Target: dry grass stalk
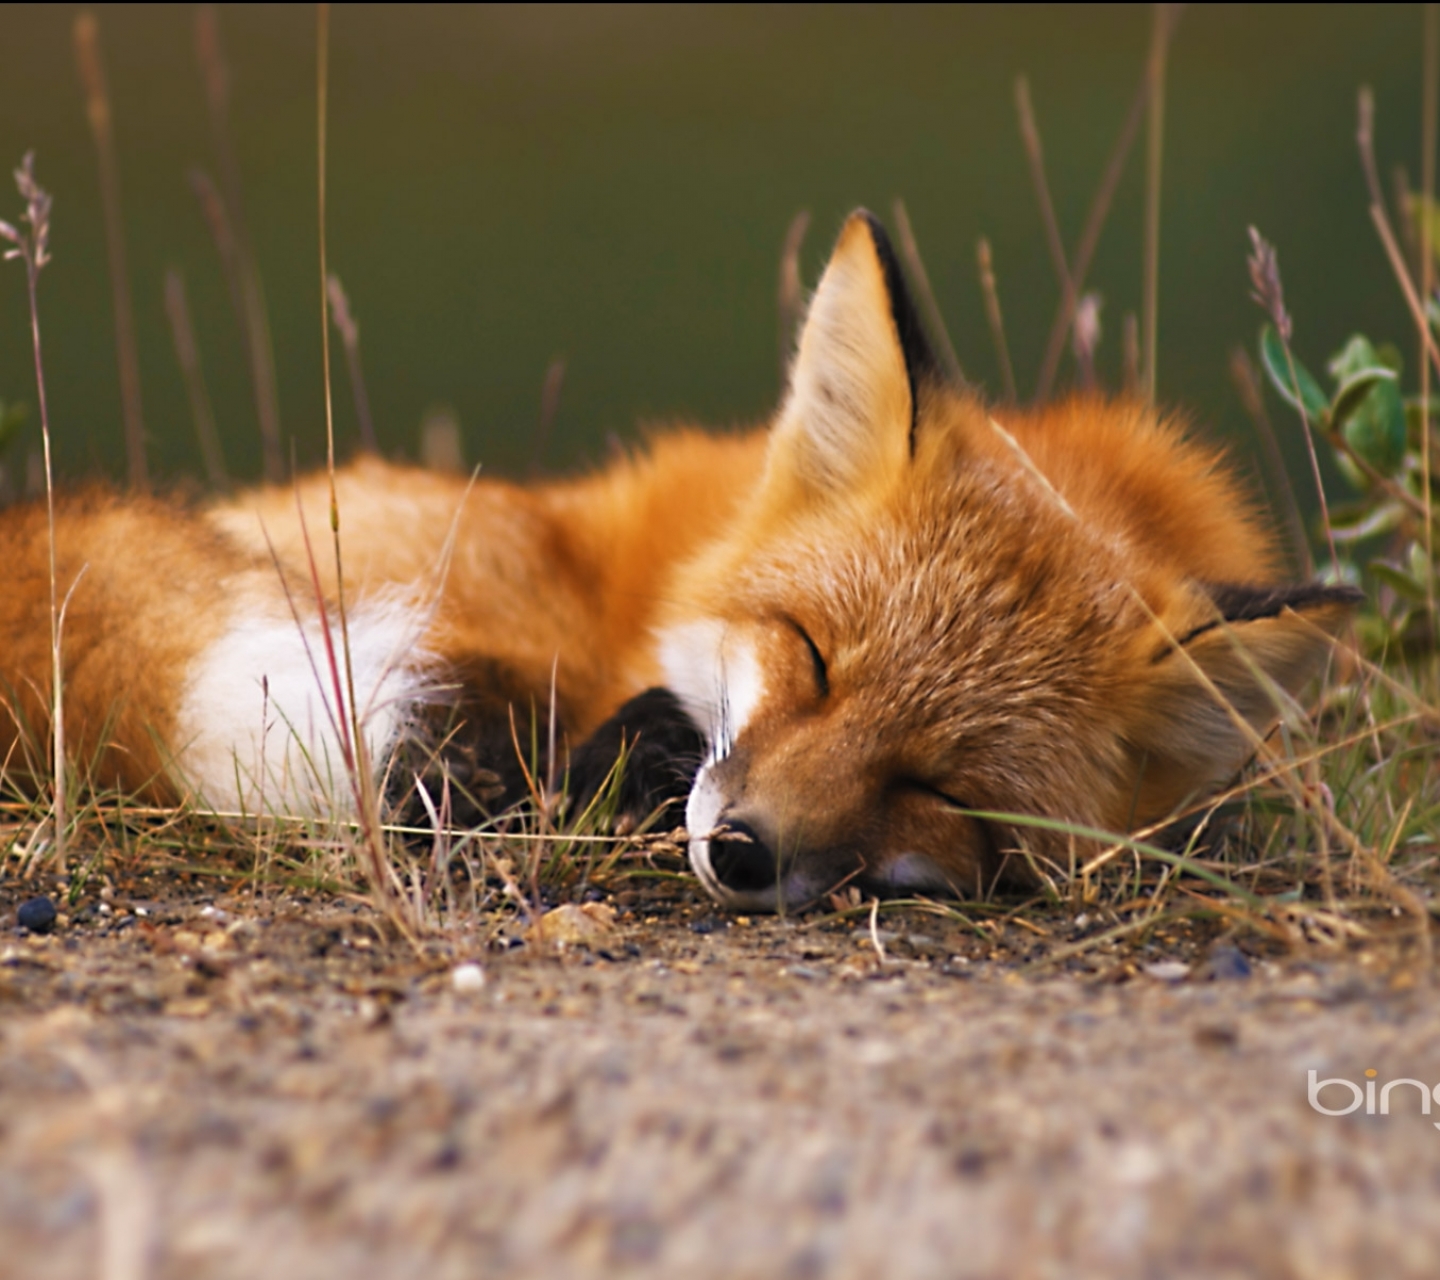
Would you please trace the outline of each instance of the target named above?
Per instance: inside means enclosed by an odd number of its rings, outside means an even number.
[[[1172,5],[1155,4],[1148,68],[1147,162],[1142,325],[1143,329],[1143,377],[1146,400],[1155,403],[1157,369],[1160,214],[1165,84],[1170,29],[1173,25]]]
[[[221,205],[232,233],[233,250],[228,270],[232,275],[232,294],[245,343],[261,439],[265,476],[273,483],[284,478],[280,421],[273,352],[267,311],[257,265],[244,216],[239,166],[231,140],[228,117],[229,78],[222,48],[216,11],[212,4],[198,7],[195,18],[196,51],[205,89],[224,198]],[[213,232],[217,225],[213,210],[206,208]]]
[[[54,849],[56,869],[63,874],[67,866],[66,848],[67,820],[62,652],[63,608],[57,594],[56,535],[51,437],[38,316],[38,274],[49,260],[49,245],[51,196],[39,186],[34,176],[34,152],[28,152],[14,175],[18,191],[27,204],[22,218],[29,226],[28,233],[0,220],[0,237],[14,246],[5,252],[6,260],[19,258],[25,266],[38,399],[41,421],[47,515],[52,675],[51,706],[51,731],[54,819]]]
[[[72,27],[78,71],[86,94],[87,115],[97,151],[103,214],[111,279],[117,359],[130,484],[136,491],[148,492],[149,484],[137,343],[124,237],[118,162],[113,136],[111,108],[99,45],[98,22],[89,10],[77,14]]]
[[[1082,296],[1078,303],[1072,330],[1072,341],[1079,385],[1083,391],[1093,391],[1096,386],[1095,353],[1102,335],[1100,316],[1103,300],[1099,293],[1092,291]]]
[[[1238,346],[1232,351],[1229,365],[1231,376],[1243,406],[1253,422],[1262,445],[1273,483],[1281,497],[1295,562],[1301,576],[1308,579],[1314,575],[1314,566],[1302,517],[1275,434],[1264,405],[1259,375],[1246,351]]]
[[[1250,227],[1249,232],[1252,249],[1247,264],[1252,284],[1252,297],[1269,316],[1284,347],[1290,381],[1302,420],[1304,436],[1320,507],[1332,565],[1338,567],[1339,561],[1310,421],[1300,394],[1298,377],[1290,344],[1293,329],[1292,322],[1285,305],[1276,252],[1273,246],[1263,239],[1256,228]]]
[[[203,375],[183,277],[178,269],[172,267],[166,271],[164,288],[165,304],[177,360],[184,381],[201,454],[211,486],[220,491],[229,490],[230,483],[212,407]]]
[[[1440,372],[1440,350],[1437,346],[1416,286],[1406,265],[1389,220],[1379,183],[1374,154],[1374,109],[1373,96],[1368,86],[1362,86],[1358,93],[1357,144],[1371,199],[1370,215],[1419,332],[1423,360],[1427,354],[1434,369]]]
[[[327,290],[332,319],[342,338],[360,432],[362,450],[373,453],[379,451],[367,391],[362,372],[359,348],[359,328],[350,307],[348,297],[337,274],[331,273],[327,279]]]
[[[968,384],[946,327],[921,256],[905,204],[898,197],[892,205],[899,236],[901,250],[933,338],[940,349],[940,356],[952,381],[960,387]]]
[[[532,476],[539,474],[542,469],[554,423],[558,410],[567,365],[564,356],[557,355],[548,363],[542,383],[540,407],[535,441],[529,469]],[[462,462],[455,470],[463,470]]]
[[[1018,392],[1004,327],[996,279],[994,274],[991,247],[987,239],[982,236],[977,242],[977,262],[980,282],[985,304],[987,319],[995,345],[1007,403],[1015,403],[1018,399]]]
[[[1421,298],[1428,301],[1433,294],[1434,246],[1432,242],[1433,213],[1436,181],[1435,167],[1437,120],[1440,116],[1440,38],[1440,7],[1432,2],[1424,6],[1422,86],[1422,149],[1421,166],[1424,212],[1419,233],[1420,253]],[[1422,488],[1426,511],[1424,534],[1427,564],[1434,565],[1431,476],[1431,433],[1429,428],[1430,374],[1422,334],[1419,340]],[[1436,620],[1435,576],[1432,571],[1427,577],[1427,611],[1433,632]],[[1404,225],[1413,229],[1413,220],[1408,217],[1409,203],[1399,206]]]
[[[1141,384],[1140,373],[1140,358],[1139,325],[1137,315],[1133,311],[1124,313],[1122,327],[1122,385],[1126,395],[1139,397]]]
[[[1083,289],[1118,184],[1147,108],[1152,88],[1151,65],[1148,61],[1139,86],[1111,151],[1091,204],[1086,223],[1076,249],[1072,268],[1074,289]],[[1037,402],[1043,402],[1051,392],[1065,345],[1065,339],[1073,319],[1073,297],[1068,300],[1063,294],[1048,337],[1035,397]],[[1176,14],[1172,14],[1164,33],[1167,41],[1173,37]]]
[[[1046,243],[1062,296],[1062,307],[1067,317],[1073,318],[1078,301],[1075,281],[1067,260],[1045,170],[1043,148],[1034,113],[1027,79],[1022,76],[1017,78],[1015,85],[1016,106],[1021,135],[1045,232]]]
[[[794,215],[787,229],[782,249],[777,292],[777,300],[780,384],[783,388],[788,382],[790,361],[793,355],[804,310],[803,285],[799,265],[799,256],[810,222],[810,212],[802,209]]]
[[[361,848],[375,905],[412,942],[422,921],[418,919],[396,888],[382,829],[376,773],[363,730],[361,709],[356,696],[343,571],[340,510],[336,488],[333,401],[330,365],[329,277],[327,259],[327,199],[328,55],[330,12],[328,2],[317,5],[317,196],[323,379],[331,527],[336,575],[336,609],[340,626],[341,654],[335,652],[315,562],[310,555],[313,588],[320,613],[327,663],[333,680],[345,765],[355,792],[356,807],[361,826]],[[346,696],[342,696],[340,685],[342,661]]]

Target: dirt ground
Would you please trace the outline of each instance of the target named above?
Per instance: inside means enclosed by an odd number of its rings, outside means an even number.
[[[1307,1076],[1440,1081],[1440,1023],[1429,981],[1390,950],[1324,960],[1266,953],[1254,940],[1178,925],[1137,949],[1114,945],[1036,968],[1033,962],[1111,922],[1065,917],[978,929],[912,909],[869,920],[721,917],[683,884],[620,893],[613,932],[584,948],[522,942],[520,920],[416,948],[389,938],[367,909],[317,897],[256,901],[173,880],[119,886],[68,911],[48,937],[15,928],[16,905],[45,886],[0,884],[0,1277],[49,1278],[624,1276],[743,1277],[1433,1277],[1440,1273],[1440,1135],[1411,1085],[1397,1088],[1389,1115],[1322,1116],[1307,1103]],[[1341,1107],[1348,1091],[1331,1085],[1324,1104]]]

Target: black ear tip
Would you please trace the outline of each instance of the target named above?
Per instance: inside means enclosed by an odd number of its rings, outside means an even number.
[[[1204,588],[1222,617],[1230,622],[1249,621],[1275,616],[1286,609],[1301,613],[1331,606],[1357,607],[1367,599],[1363,592],[1351,585],[1311,582],[1298,585],[1277,586],[1228,583],[1204,583]]]
[[[1357,607],[1365,603],[1367,598],[1364,592],[1359,588],[1348,585],[1331,585],[1325,587],[1326,599],[1334,603]]]
[[[862,206],[854,210],[851,217],[860,219],[864,222],[871,235],[877,250],[881,257],[894,257],[893,244],[883,223],[872,211]]]
[[[861,207],[853,212],[849,221],[862,220],[870,234],[873,246],[884,276],[891,309],[912,389],[922,380],[942,379],[943,375],[925,332],[892,241],[881,220],[868,209]]]

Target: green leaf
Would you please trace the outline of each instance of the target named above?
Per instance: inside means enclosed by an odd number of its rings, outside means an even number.
[[[1267,324],[1261,331],[1260,354],[1261,362],[1273,386],[1286,402],[1303,412],[1313,427],[1324,427],[1328,415],[1329,400],[1318,383],[1298,359],[1294,359],[1294,381],[1291,376],[1291,360],[1279,335],[1272,325]]]
[[[1345,424],[1379,381],[1396,382],[1396,374],[1388,368],[1376,365],[1358,369],[1344,378],[1331,403],[1330,418],[1332,428],[1343,430]]]
[[[1408,440],[1404,403],[1394,375],[1389,371],[1377,367],[1356,373],[1337,392],[1332,413],[1332,429],[1338,429],[1353,452],[1384,476],[1392,476],[1402,468]]]
[[[1391,370],[1398,376],[1404,373],[1404,359],[1400,349],[1393,343],[1386,342],[1378,344],[1375,349],[1375,353],[1378,364]]]
[[[1388,501],[1376,507],[1371,501],[1361,501],[1330,508],[1331,530],[1337,542],[1354,542],[1389,532],[1399,526],[1405,515],[1405,508],[1397,501]]]
[[[1424,602],[1426,598],[1425,587],[1406,571],[1382,561],[1373,561],[1367,567],[1370,574],[1383,584],[1388,586],[1402,597],[1419,602]]]
[[[1327,363],[1327,371],[1339,382],[1343,382],[1360,370],[1381,364],[1374,347],[1363,334],[1354,334],[1347,341],[1345,346],[1333,355]]]
[[[1428,581],[1431,572],[1430,563],[1422,543],[1417,540],[1411,544],[1408,555],[1408,565],[1410,574],[1418,581],[1423,582]]]

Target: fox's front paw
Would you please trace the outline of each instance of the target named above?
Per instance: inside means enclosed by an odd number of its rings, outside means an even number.
[[[705,742],[699,729],[670,690],[658,686],[637,695],[619,709],[571,754],[569,776],[569,812],[572,818],[585,813],[598,797],[614,797],[613,819],[639,823],[663,804],[674,801],[677,813],[689,793],[704,754]]]

